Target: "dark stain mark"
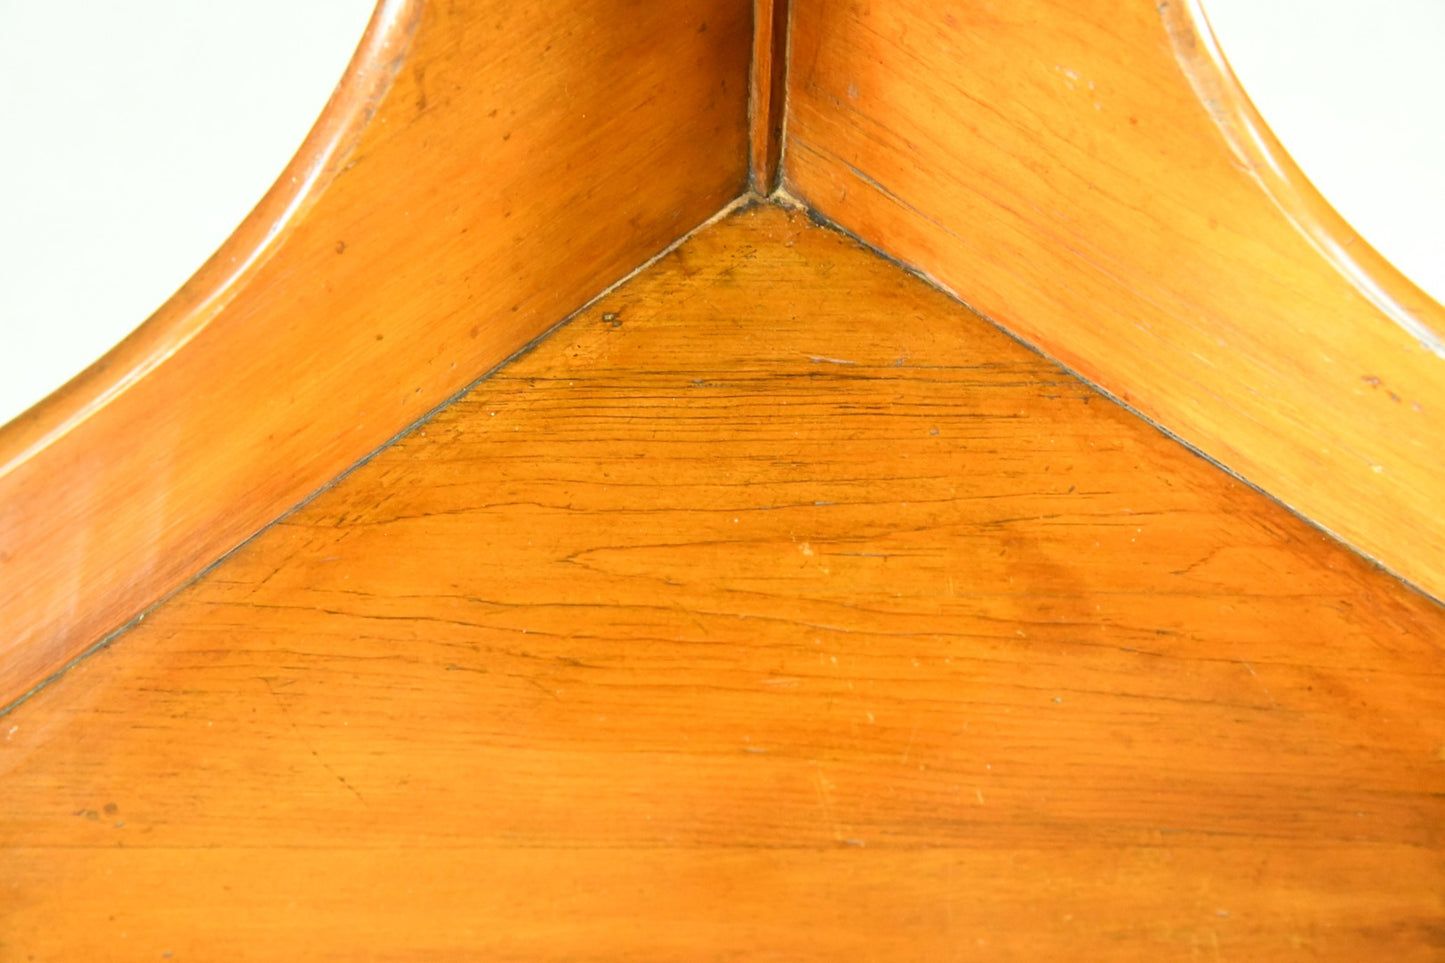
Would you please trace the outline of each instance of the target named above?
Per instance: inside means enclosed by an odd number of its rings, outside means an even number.
[[[116,803],[112,802],[108,802],[103,808],[103,810],[106,815],[113,816],[118,813],[118,807]]]
[[[347,248],[347,243],[343,240],[336,242],[335,251],[338,255],[344,254]]]
[[[1363,375],[1360,380],[1374,388],[1379,388],[1383,386],[1383,380],[1377,376],[1369,375]],[[1386,393],[1390,400],[1399,404],[1402,400],[1400,396],[1392,390],[1386,388]],[[1420,407],[1416,404],[1416,411]]]

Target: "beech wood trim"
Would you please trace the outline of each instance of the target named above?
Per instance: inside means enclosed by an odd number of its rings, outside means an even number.
[[[57,395],[0,431],[0,707],[8,703],[704,220],[745,189],[748,175],[747,83],[752,13],[743,0],[529,2],[388,0],[379,9],[338,93],[287,173],[226,246],[144,327]]]
[[[783,148],[786,93],[785,85],[787,62],[788,0],[754,0],[753,56],[750,74],[750,184],[753,191],[762,196],[770,196],[779,185],[780,159]]]
[[[1271,136],[1184,8],[1149,0],[947,5],[911,0],[861,5],[795,0],[785,186],[817,212],[952,289],[973,306],[1330,531],[1440,598],[1445,588],[1445,362],[1437,353],[1445,312],[1386,265],[1331,211]],[[1253,149],[1240,150],[1239,132],[1255,137]],[[1207,88],[1230,94],[1206,104]],[[1347,265],[1330,252],[1355,252]]]

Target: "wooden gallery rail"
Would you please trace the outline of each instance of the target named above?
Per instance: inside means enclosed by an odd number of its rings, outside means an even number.
[[[90,369],[0,432],[0,960],[101,946],[54,896],[117,870],[145,890],[169,846],[207,852],[195,874],[295,873],[340,887],[334,901],[283,887],[291,910],[249,893],[228,929],[180,881],[134,898],[126,930],[207,954],[1165,959],[1225,949],[1240,958],[1440,953],[1445,918],[1445,312],[1359,239],[1306,182],[1238,88],[1192,1],[383,0],[339,88],[291,165],[232,238],[162,310]],[[85,723],[58,701],[88,666],[125,666],[131,639],[180,638],[174,611],[228,610],[218,598],[245,582],[257,632],[288,607],[336,617],[326,575],[283,573],[279,545],[362,533],[389,495],[365,501],[343,482],[218,568],[209,568],[379,451],[355,484],[383,491],[407,459],[448,458],[432,468],[436,493],[473,464],[500,466],[496,487],[451,512],[414,494],[503,566],[509,586],[536,554],[552,550],[580,580],[534,624],[507,626],[537,638],[500,671],[482,641],[438,658],[451,679],[524,677],[551,701],[533,716],[497,702],[501,729],[468,746],[517,764],[468,785],[515,801],[477,838],[420,803],[387,822],[381,772],[371,780],[334,768],[324,749],[374,758],[330,726],[355,691],[304,703],[294,679],[254,671],[260,701],[356,812],[333,819],[264,746],[229,750],[259,810],[285,797],[289,819],[245,837],[205,820],[215,780],[193,784],[194,820],[145,857],[158,863],[84,862],[100,837],[77,842],[45,821],[63,809],[85,832],[140,827],[103,761],[57,736]],[[652,646],[732,638],[737,660],[766,656],[774,613],[738,599],[781,598],[800,646],[867,627],[875,674],[836,680],[818,717],[792,717],[799,733],[867,686],[920,687],[919,711],[892,729],[901,783],[813,731],[739,824],[726,765],[694,756],[716,734],[686,710],[728,689],[647,669],[672,714],[596,703],[595,730],[675,763],[680,792],[654,837],[629,822],[605,861],[606,840],[573,825],[593,792],[653,786],[624,765],[612,783],[587,731],[557,721],[571,685],[527,673],[597,668],[569,648],[612,630]],[[1016,682],[1114,699],[1084,730],[1112,742],[1081,777],[1047,767],[1041,726],[993,746],[1040,767],[994,810],[978,774],[944,764],[965,750],[954,693],[902,640],[982,646],[967,652],[973,703],[1012,713]],[[783,510],[892,505],[834,532],[851,550],[827,556],[819,536],[778,530],[804,580],[738,538],[764,489]],[[668,513],[650,544],[562,551],[568,533],[595,524],[632,485]],[[481,631],[453,606],[511,609],[449,581],[452,594],[433,596],[403,554],[378,566],[435,611],[370,614]],[[593,854],[565,871],[554,909],[509,917],[505,893],[547,893],[548,875],[522,855],[577,831]],[[378,865],[404,876],[413,852],[437,904],[386,915],[352,884]],[[990,426],[965,450],[913,448],[869,433],[948,411],[955,424]],[[681,457],[673,483],[638,477],[628,466],[736,437],[756,417],[748,455],[710,469]],[[1192,518],[1211,548],[1182,560],[1167,538],[1149,542],[1145,503]],[[1307,520],[1313,529],[1098,397],[1050,358]],[[849,771],[911,816],[871,823],[839,787]],[[1094,561],[1011,525],[1097,525]],[[513,457],[478,440],[508,416],[552,441]],[[948,514],[964,500],[1002,506],[1028,478],[1041,487],[1007,516],[963,524]],[[420,635],[391,651],[399,693],[424,691]],[[651,406],[691,390],[693,421],[636,432]],[[556,795],[527,795],[565,729],[571,754]],[[814,494],[786,472],[856,459],[832,490]],[[1130,586],[1149,585],[1165,617],[1109,610]],[[1005,875],[1001,916],[951,902]],[[800,791],[828,829],[819,839],[769,811],[790,812]],[[976,548],[974,593],[931,564]],[[1191,794],[1217,778],[1255,801],[1212,807]],[[1077,462],[1020,467],[1075,430]],[[598,514],[534,465],[574,467]],[[468,905],[462,880],[496,871],[495,903]],[[448,731],[417,725],[417,759],[446,755]],[[907,276],[902,265],[1032,347],[1043,359]],[[782,648],[768,693],[808,685]],[[697,904],[748,906],[755,930],[718,910],[692,930]],[[1152,743],[1129,727],[1201,709]],[[507,509],[552,513],[554,528],[507,528]],[[1170,819],[1202,820],[1173,865]],[[1154,486],[1137,504],[1110,486],[1132,474]],[[1301,799],[1273,833],[1260,802]],[[208,666],[241,657],[197,642],[188,657]],[[885,477],[869,467],[895,455],[917,467]],[[291,579],[302,601],[254,601]],[[161,663],[136,641],[135,679]],[[1166,659],[1170,684],[1134,691]],[[631,917],[650,915],[649,941],[627,935]],[[660,725],[699,740],[655,746]],[[154,772],[202,773],[211,755]],[[162,728],[199,710],[167,702]],[[251,848],[272,842],[290,855],[268,863]],[[1057,875],[1051,853],[1088,852]],[[515,366],[498,367],[576,317]]]

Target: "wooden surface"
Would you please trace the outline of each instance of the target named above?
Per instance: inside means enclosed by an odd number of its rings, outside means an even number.
[[[714,225],[233,556],[0,721],[0,959],[540,959],[1437,960],[1445,949],[1445,612],[932,290],[838,235],[768,206]]]
[[[765,197],[772,194],[779,185],[780,163],[784,137],[788,22],[788,0],[754,0],[753,54],[750,69],[750,185],[752,192]]]
[[[349,80],[381,95],[376,73],[397,73],[380,105],[343,90],[338,101],[354,113],[322,122],[328,133],[287,174],[315,176],[309,189],[294,197],[285,185],[218,257],[256,258],[239,277],[213,264],[162,316],[61,396],[0,430],[0,707],[17,696],[721,208],[747,183],[747,77],[751,19],[746,0],[528,2],[466,1],[415,5],[396,4],[400,37],[373,46]]]
[[[1025,0],[1006,4],[798,0],[794,5],[785,181],[789,190],[830,219],[958,292],[968,303],[1311,518],[1441,598],[1445,590],[1445,361],[1395,323],[1309,239],[1298,207],[1312,190],[1284,156],[1251,133],[1237,101],[1202,102],[1174,55],[1200,44],[1171,3]],[[1426,299],[1415,306],[1437,336],[1445,333],[1445,308]],[[1340,221],[1330,239],[1338,253],[1364,247]],[[1211,68],[1201,56],[1189,58],[1197,79]],[[1231,144],[1242,136],[1254,146],[1238,156]]]

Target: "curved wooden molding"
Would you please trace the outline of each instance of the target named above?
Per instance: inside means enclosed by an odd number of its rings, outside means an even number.
[[[957,292],[970,304],[1306,516],[1438,597],[1445,591],[1445,360],[1437,353],[1442,311],[1358,239],[1290,163],[1184,9],[1152,0],[970,4],[906,0],[860,5],[794,0],[784,185],[818,212]]]
[[[124,340],[66,384],[0,430],[0,478],[22,468],[34,456],[120,396],[180,350],[212,321],[310,210],[356,142],[390,86],[414,35],[424,0],[381,0],[345,73],[302,146],[269,191],[232,235],[166,303]]]
[[[1173,0],[1158,6],[1183,72],[1226,139],[1238,162],[1255,177],[1264,192],[1325,259],[1353,282],[1372,304],[1438,357],[1445,358],[1445,309],[1358,234],[1322,195],[1279,142],[1233,72],[1208,20],[1200,0]]]
[[[341,86],[297,158],[243,226],[178,295],[124,343],[51,398],[0,431],[0,706],[8,703],[723,207],[746,188],[748,169],[747,79],[752,17],[746,0],[678,0],[539,2],[383,0]]]

